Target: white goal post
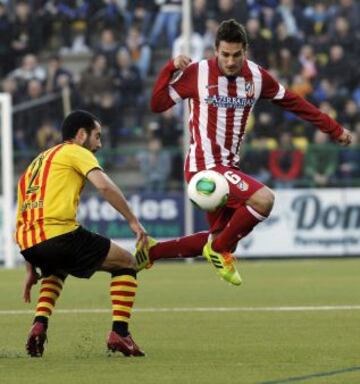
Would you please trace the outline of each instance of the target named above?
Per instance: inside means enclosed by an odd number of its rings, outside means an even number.
[[[11,268],[15,266],[14,244],[13,236],[14,210],[14,180],[13,145],[12,118],[12,102],[10,94],[4,93],[0,93],[1,135],[1,159],[2,181],[2,215],[2,226],[3,242],[2,247],[3,251],[4,265],[7,268]]]

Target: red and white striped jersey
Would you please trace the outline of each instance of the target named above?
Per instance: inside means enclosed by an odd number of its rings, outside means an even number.
[[[183,99],[189,99],[190,113],[189,123],[190,137],[190,145],[185,164],[185,171],[195,172],[204,169],[210,169],[217,165],[234,166],[239,162],[239,147],[243,138],[250,113],[259,97],[268,99],[305,119],[333,137],[338,137],[343,131],[341,126],[314,106],[295,94],[287,90],[272,77],[266,70],[249,60],[245,60],[240,74],[235,77],[227,77],[221,72],[216,58],[188,65],[187,69],[172,80],[173,75],[176,70],[172,60],[161,70],[153,91],[151,105],[153,112],[162,112]]]

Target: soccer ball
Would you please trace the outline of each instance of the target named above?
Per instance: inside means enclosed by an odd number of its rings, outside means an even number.
[[[229,188],[228,182],[222,174],[212,170],[204,170],[195,174],[188,185],[188,197],[196,206],[205,211],[213,211],[227,203]]]

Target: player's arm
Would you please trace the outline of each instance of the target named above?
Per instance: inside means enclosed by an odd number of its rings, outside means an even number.
[[[122,215],[126,218],[130,227],[137,237],[137,241],[139,241],[144,245],[147,241],[147,234],[144,228],[133,213],[124,196],[120,189],[117,186],[102,170],[96,168],[92,170],[87,174],[87,178],[96,188],[103,197]]]
[[[153,88],[151,99],[151,110],[156,113],[162,112],[170,108],[179,100],[190,96],[191,92],[191,84],[187,81],[188,75],[183,76],[192,60],[184,55],[179,55],[174,59],[169,61],[161,70]]]
[[[337,122],[326,114],[322,112],[312,104],[296,94],[286,89],[273,78],[267,71],[260,67],[261,75],[262,73],[263,85],[261,95],[262,98],[270,99],[275,104],[280,106],[288,111],[292,112],[302,119],[311,123],[325,133],[329,134],[333,141],[345,146],[349,145],[351,142],[351,133]]]

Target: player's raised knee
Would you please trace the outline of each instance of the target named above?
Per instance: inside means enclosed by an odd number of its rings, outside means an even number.
[[[110,250],[101,267],[101,269],[106,271],[113,272],[114,270],[123,269],[121,268],[135,269],[136,266],[135,259],[132,254],[119,246],[115,242],[111,242]]]
[[[265,186],[264,187],[260,189],[251,196],[247,203],[249,205],[254,209],[260,214],[265,216],[269,215],[272,209],[275,200],[275,196],[273,191],[269,188]]]

